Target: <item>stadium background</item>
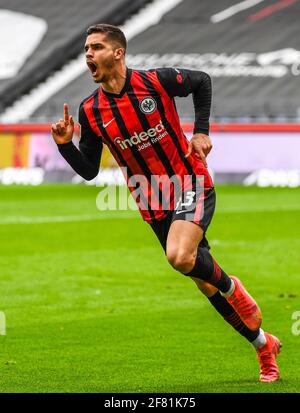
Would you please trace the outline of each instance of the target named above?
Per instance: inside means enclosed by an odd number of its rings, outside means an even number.
[[[209,157],[209,167],[219,192],[218,208],[211,234],[216,253],[226,266],[238,272],[261,301],[268,321],[277,333],[283,335],[292,360],[299,338],[291,332],[293,314],[300,309],[298,293],[299,261],[300,109],[299,0],[208,1],[186,0],[149,1],[145,0],[92,0],[85,4],[77,0],[64,0],[42,3],[37,0],[0,0],[0,128],[1,258],[3,271],[0,306],[7,319],[6,334],[0,336],[3,350],[0,360],[2,391],[298,391],[297,371],[288,369],[288,357],[282,355],[286,379],[278,387],[262,388],[255,384],[255,361],[244,356],[233,363],[241,380],[236,383],[228,363],[218,382],[219,360],[215,353],[244,345],[207,307],[190,285],[167,268],[154,239],[134,212],[108,212],[105,216],[95,209],[95,199],[103,184],[118,185],[122,183],[114,161],[108,152],[104,152],[99,176],[88,184],[76,175],[58,153],[50,135],[50,125],[61,117],[63,103],[67,101],[76,119],[79,102],[95,89],[84,63],[83,47],[86,27],[99,21],[120,25],[129,39],[127,62],[129,67],[142,68],[170,66],[204,70],[212,76],[213,94],[211,136],[215,147]],[[176,99],[184,132],[190,137],[193,125],[193,109],[191,98]],[[201,340],[201,351],[212,363],[195,362],[191,353],[199,351],[197,339]],[[143,339],[152,347],[153,376],[149,361],[145,360],[146,344],[140,344]],[[73,358],[77,368],[83,375],[83,381],[78,383],[70,371]],[[207,332],[200,312],[208,315],[207,325],[216,325],[216,330]],[[95,343],[100,329],[102,341],[110,346],[111,352]],[[187,355],[183,340],[188,336],[192,348]],[[131,334],[134,340],[136,363],[129,346]],[[161,349],[156,343],[151,322],[162,342]],[[119,333],[121,337],[122,358],[116,342]],[[139,308],[147,314],[146,321],[137,313]],[[185,314],[192,320],[186,331]],[[37,345],[37,338],[45,347],[45,353]],[[29,352],[21,356],[23,343]],[[173,364],[170,355],[162,348],[167,348],[174,356]],[[132,310],[137,319],[127,319]],[[182,369],[177,378],[172,369]],[[64,374],[55,367],[56,363],[63,367]],[[84,338],[79,331],[89,329]],[[118,249],[124,262],[120,263]],[[109,295],[103,298],[102,289]],[[74,338],[78,351],[73,349]],[[137,379],[135,368],[142,379]],[[52,370],[53,380],[48,379]]]

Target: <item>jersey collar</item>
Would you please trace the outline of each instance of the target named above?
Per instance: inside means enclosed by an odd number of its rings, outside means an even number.
[[[120,93],[114,93],[106,91],[101,87],[103,93],[109,97],[120,98],[125,94],[128,89],[128,85],[129,87],[132,71],[132,69],[128,68],[126,68],[126,80],[124,85]]]

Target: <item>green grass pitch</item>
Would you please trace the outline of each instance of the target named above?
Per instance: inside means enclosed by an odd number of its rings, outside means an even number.
[[[100,212],[96,210],[95,201],[99,188],[88,186],[49,185],[37,187],[0,187],[0,309],[6,316],[6,335],[0,336],[0,392],[269,392],[300,392],[299,335],[292,334],[292,314],[300,309],[299,270],[300,232],[300,189],[248,188],[237,186],[217,186],[217,209],[208,233],[214,255],[226,272],[239,276],[261,306],[264,318],[263,329],[277,335],[284,345],[278,359],[281,370],[281,381],[271,384],[258,382],[258,364],[255,353],[250,344],[223,321],[191,280],[174,271],[168,264],[161,248],[149,226],[142,221],[138,212]]]

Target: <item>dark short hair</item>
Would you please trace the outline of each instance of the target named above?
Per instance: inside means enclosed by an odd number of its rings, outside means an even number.
[[[97,24],[91,26],[87,29],[86,34],[87,36],[93,33],[102,33],[106,35],[108,40],[118,43],[126,52],[127,44],[126,38],[122,30],[118,27],[113,25],[107,24]]]

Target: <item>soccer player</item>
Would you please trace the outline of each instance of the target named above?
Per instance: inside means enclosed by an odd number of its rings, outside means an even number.
[[[74,119],[68,114],[68,105],[64,104],[64,118],[52,125],[52,135],[61,154],[77,173],[87,180],[95,178],[98,174],[103,143],[107,145],[119,165],[126,170],[126,181],[133,196],[138,186],[140,194],[136,198],[142,216],[151,226],[162,246],[169,262],[176,270],[193,279],[198,287],[227,322],[250,342],[256,350],[260,365],[260,380],[264,382],[278,381],[279,373],[276,358],[281,346],[279,339],[261,329],[262,318],[260,308],[237,277],[227,275],[211,255],[209,244],[205,235],[214,213],[215,205],[215,189],[207,168],[206,158],[213,146],[209,137],[209,121],[211,101],[211,79],[205,72],[170,68],[162,68],[143,71],[128,68],[125,61],[126,39],[123,32],[117,27],[106,24],[98,24],[88,28],[85,46],[86,62],[94,82],[101,85],[79,105],[79,122],[81,126],[81,136],[78,150],[73,143]],[[174,96],[185,96],[192,94],[195,112],[194,134],[189,142],[182,131],[174,100]],[[165,190],[160,179],[166,177],[173,181],[169,190]],[[145,181],[139,185],[137,177],[142,176]],[[185,182],[184,177],[191,178]]]

